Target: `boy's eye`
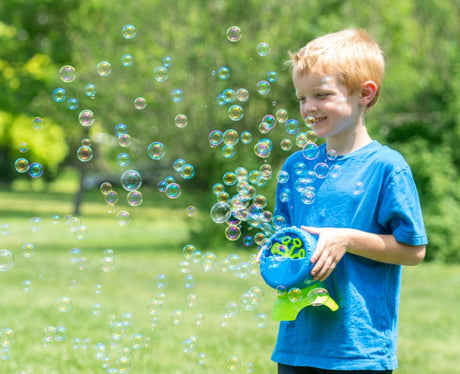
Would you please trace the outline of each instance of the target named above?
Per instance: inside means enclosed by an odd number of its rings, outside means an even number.
[[[297,101],[301,103],[305,101],[306,100],[305,97],[299,97],[298,96]]]
[[[328,96],[331,95],[327,92],[317,92],[315,96],[319,98],[323,98]]]

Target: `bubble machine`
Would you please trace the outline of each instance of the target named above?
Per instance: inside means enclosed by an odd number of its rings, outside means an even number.
[[[334,311],[338,310],[338,305],[330,296],[326,288],[318,281],[314,281],[311,276],[311,271],[314,265],[311,261],[311,257],[317,245],[317,237],[299,228],[291,226],[279,230],[272,235],[263,246],[261,250],[260,268],[261,276],[269,286],[277,290],[277,298],[274,304],[272,318],[279,321],[295,320],[299,312],[307,306],[319,306],[323,305]]]

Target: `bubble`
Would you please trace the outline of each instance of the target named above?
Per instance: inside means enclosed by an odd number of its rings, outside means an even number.
[[[219,68],[217,72],[219,79],[224,80],[228,79],[230,76],[230,69],[228,68],[229,67],[223,66]]]
[[[256,88],[259,94],[264,95],[268,94],[270,91],[271,87],[269,82],[265,80],[262,80],[257,83]]]
[[[224,185],[220,183],[217,183],[213,185],[212,190],[213,192],[216,196],[220,194],[225,191],[225,187]]]
[[[173,164],[174,169],[178,172],[181,172],[186,164],[186,161],[183,159],[179,159],[181,158],[177,159],[176,159]]]
[[[238,121],[242,119],[244,115],[244,111],[242,107],[238,105],[233,105],[229,107],[228,112],[229,118],[233,121]]]
[[[233,129],[227,129],[223,134],[223,138],[222,136],[223,142],[227,145],[232,146],[237,144],[239,141],[239,135],[237,131]]]
[[[59,297],[56,302],[56,306],[59,312],[65,313],[70,311],[72,308],[72,303],[70,298],[65,296],[61,296],[63,297]]]
[[[171,98],[173,102],[178,103],[183,101],[184,99],[184,94],[182,90],[180,89],[175,89],[171,91]]]
[[[167,196],[168,197],[172,199],[176,199],[180,197],[181,193],[181,188],[179,184],[175,183],[170,183],[166,188],[165,192]]]
[[[296,302],[300,301],[302,294],[302,292],[300,288],[290,288],[288,292],[288,297],[291,302]]]
[[[21,142],[18,147],[18,151],[21,153],[26,153],[29,149],[29,145],[25,142]]]
[[[313,160],[317,158],[319,155],[319,148],[317,144],[308,142],[302,150],[302,154],[305,158],[309,160]]]
[[[217,263],[217,257],[214,253],[210,252],[208,252],[204,254],[202,260],[202,267],[205,272],[208,272],[214,269]]]
[[[0,271],[9,271],[14,265],[15,259],[13,253],[6,249],[0,249]]]
[[[134,170],[126,170],[121,176],[120,181],[123,188],[128,191],[132,191],[137,190],[141,187],[142,183],[142,177],[141,175],[138,171]]]
[[[138,97],[134,99],[134,107],[138,110],[144,110],[147,105],[146,99],[143,97]]]
[[[244,102],[248,100],[249,98],[249,91],[245,88],[239,88],[236,93],[236,97],[240,102]]]
[[[40,117],[34,117],[32,120],[32,128],[35,130],[39,130],[43,128],[44,126],[44,120]]]
[[[305,132],[305,136],[308,142],[310,142],[315,143],[317,140],[317,133],[312,130]]]
[[[121,62],[124,67],[127,67],[132,65],[134,61],[133,56],[129,54],[126,54],[121,57]]]
[[[272,141],[268,138],[263,138],[256,144],[254,148],[254,152],[258,157],[263,158],[267,158],[270,156],[272,148],[273,148]]]
[[[213,130],[209,133],[208,137],[210,146],[213,148],[221,144],[223,140],[223,133],[219,130]]]
[[[181,310],[174,310],[171,314],[171,322],[175,325],[180,325],[184,322],[185,318],[185,313]]]
[[[306,187],[302,193],[301,198],[302,202],[307,205],[310,205],[314,203],[315,201],[316,193],[316,189],[312,186],[306,186]]]
[[[359,195],[363,194],[364,190],[364,184],[361,182],[356,182],[353,187],[353,194],[355,195]]]
[[[126,134],[120,134],[122,135],[118,136],[118,143],[121,147],[125,148],[129,146],[131,143],[131,137],[129,134],[125,133]]]
[[[14,330],[10,328],[5,328],[1,330],[0,331],[0,343],[4,348],[11,347],[16,341],[16,334]]]
[[[62,81],[67,83],[69,82],[73,82],[76,78],[76,70],[73,66],[69,65],[65,65],[61,67],[59,71],[59,76]]]
[[[143,200],[143,196],[141,192],[139,191],[130,191],[127,195],[127,200],[129,205],[135,207],[139,206],[142,204]]]
[[[162,60],[162,65],[166,67],[170,67],[172,64],[172,58],[169,56],[165,56]]]
[[[284,139],[282,140],[281,141],[280,146],[283,151],[287,151],[291,150],[292,146],[292,141],[289,139]]]
[[[232,212],[232,208],[231,207],[228,203],[220,202],[213,205],[210,212],[211,219],[215,222],[220,224],[221,223],[228,221],[230,217]]]
[[[326,178],[329,173],[329,167],[326,163],[322,162],[318,163],[317,163],[314,168],[314,171],[317,177],[322,179]]]
[[[338,178],[340,176],[341,172],[341,166],[337,164],[333,165],[330,168],[329,174],[334,178]]]
[[[186,127],[188,123],[188,119],[186,115],[184,114],[177,114],[175,118],[175,124],[178,128],[182,128]]]
[[[248,131],[244,131],[240,134],[241,142],[244,144],[250,144],[252,142],[253,138],[252,134]]]
[[[230,26],[226,31],[226,35],[227,39],[231,42],[236,42],[240,41],[243,35],[241,28],[237,26]]]
[[[135,38],[136,34],[136,27],[130,24],[126,24],[128,25],[123,26],[122,30],[122,34],[125,39],[131,39]]]
[[[79,103],[77,99],[75,98],[70,98],[67,102],[67,106],[70,110],[74,110],[78,109],[79,105]]]
[[[102,271],[106,273],[114,270],[115,260],[113,257],[105,256],[101,258],[100,263],[100,267]]]
[[[192,217],[196,216],[197,212],[197,208],[194,206],[188,206],[186,209],[186,214],[188,217]]]
[[[29,162],[27,159],[23,158],[19,158],[15,161],[14,166],[16,171],[20,173],[26,173],[29,169]]]
[[[160,160],[165,154],[165,150],[164,145],[160,142],[152,142],[148,147],[148,154],[150,158],[156,160]]]
[[[22,283],[23,291],[26,292],[30,292],[32,289],[32,282],[29,280],[24,280]]]
[[[125,134],[127,134],[128,130],[128,128],[126,124],[122,123],[117,123],[119,124],[115,125],[114,130],[116,136],[119,137]]]
[[[44,168],[43,167],[40,163],[36,162],[30,164],[28,171],[29,175],[33,178],[38,178],[42,176],[44,172]]]
[[[222,94],[224,98],[225,103],[230,103],[234,101],[236,97],[236,94],[234,90],[228,88],[223,91]]]
[[[234,241],[238,240],[241,236],[241,230],[239,226],[233,225],[229,225],[225,230],[225,236],[228,240],[233,241]]]
[[[189,164],[185,164],[182,169],[180,173],[180,174],[183,179],[190,179],[194,177],[195,175],[195,169],[193,165]]]
[[[260,328],[265,328],[268,324],[268,316],[264,313],[257,313],[255,317],[257,327]]]
[[[36,252],[35,245],[31,243],[26,243],[22,245],[21,249],[22,253],[25,258],[30,258],[34,256]]]
[[[118,154],[116,159],[117,163],[120,167],[125,167],[129,165],[131,161],[129,154],[125,153],[122,153]]]
[[[269,44],[265,42],[262,42],[257,45],[256,50],[258,55],[264,57],[269,55],[271,51],[271,48]]]
[[[85,84],[84,91],[85,95],[91,98],[94,98],[96,94],[97,90],[96,91],[96,86],[93,84],[87,84],[86,86]]]
[[[112,191],[113,189],[113,187],[111,183],[109,182],[103,182],[102,184],[101,182],[100,189],[101,193],[105,195]]]
[[[194,252],[195,254],[196,248],[195,246],[191,244],[188,244],[183,247],[182,252],[185,258],[188,260],[192,259]]]
[[[311,128],[314,127],[314,126],[316,122],[314,117],[312,116],[308,116],[304,118],[304,121],[307,126],[307,127]]]
[[[335,160],[337,157],[337,151],[336,151],[332,149],[331,149],[327,151],[327,159],[331,161]]]
[[[275,71],[271,71],[267,73],[267,80],[271,83],[276,82],[278,79],[278,73]]]
[[[157,66],[153,71],[154,79],[158,82],[163,82],[167,80],[168,78],[168,68],[164,66]]]
[[[52,95],[55,102],[62,102],[67,98],[65,89],[61,88],[57,88],[53,90]]]
[[[106,61],[102,61],[97,64],[97,71],[99,75],[104,77],[110,75],[112,71],[111,65],[110,62]]]
[[[223,176],[223,181],[225,185],[230,186],[235,184],[237,180],[236,178],[236,174],[232,172],[226,172]]]
[[[288,119],[285,123],[285,128],[287,133],[291,135],[294,135],[298,133],[300,129],[299,124],[299,122],[295,119]]]
[[[120,226],[126,226],[130,223],[131,219],[130,213],[128,211],[122,210],[117,213],[116,218],[119,225]]]
[[[108,205],[111,206],[115,205],[118,201],[118,193],[115,191],[114,190],[107,192],[105,195],[105,200]]]
[[[93,151],[91,147],[87,146],[82,146],[78,148],[77,153],[77,158],[82,162],[89,162],[93,157]]]
[[[91,110],[87,109],[80,111],[78,118],[81,125],[85,127],[88,127],[94,124],[95,120],[95,116],[93,112]]]

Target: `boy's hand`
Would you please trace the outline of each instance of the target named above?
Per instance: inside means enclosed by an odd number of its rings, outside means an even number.
[[[321,228],[301,226],[302,229],[319,237],[316,248],[311,258],[311,262],[315,264],[311,272],[312,279],[323,281],[332,273],[335,268],[337,263],[342,259],[347,250],[347,244],[350,236],[347,233],[347,229],[335,228]]]

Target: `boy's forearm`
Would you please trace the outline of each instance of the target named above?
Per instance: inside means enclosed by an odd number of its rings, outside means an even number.
[[[349,243],[347,247],[348,252],[377,261],[387,263],[405,265],[417,265],[425,258],[425,246],[423,245],[415,246],[402,243],[397,241],[393,235],[380,235],[352,229],[347,229],[349,232]]]

